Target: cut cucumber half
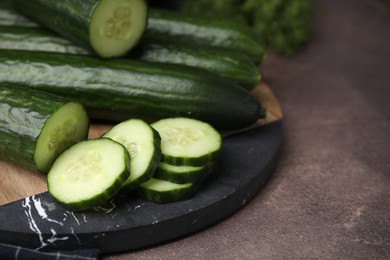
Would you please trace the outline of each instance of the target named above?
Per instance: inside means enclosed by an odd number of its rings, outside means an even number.
[[[42,172],[48,172],[53,162],[57,156],[67,148],[77,142],[86,139],[88,132],[89,120],[86,111],[81,104],[73,102],[69,102],[60,108],[48,118],[44,125],[40,134],[37,139],[36,148],[35,147],[34,160],[38,170]]]
[[[131,158],[131,174],[120,192],[129,192],[151,178],[160,161],[161,153],[160,145],[161,145],[160,137],[156,131],[146,122],[140,119],[131,119],[114,126],[113,128],[103,135],[103,137],[111,138],[125,146],[129,153]]]
[[[162,162],[158,166],[153,176],[155,178],[168,181],[175,183],[181,184],[193,182],[200,182],[206,178],[210,174],[214,171],[215,167],[215,163],[211,162],[203,166],[178,166],[172,165]]]
[[[63,151],[75,143],[87,138],[89,125],[89,119],[86,111],[82,105],[78,103],[72,102],[62,97],[45,92],[22,87],[18,85],[8,83],[4,85],[0,83],[0,158],[7,161],[31,170],[47,173],[56,157]]]
[[[142,199],[156,203],[168,203],[188,199],[195,195],[197,188],[197,184],[194,183],[178,184],[163,180],[160,180],[155,178],[151,178],[150,180],[140,185],[137,191],[138,196]]]
[[[136,45],[141,37],[146,27],[148,10],[145,0],[111,0],[65,1],[19,0],[9,1],[17,11],[25,15],[41,25],[48,28],[78,45],[82,46],[93,51],[99,56],[104,58],[117,57],[124,55]]]
[[[213,128],[210,124],[197,120],[188,118],[184,118],[172,118],[162,119],[152,124],[152,127],[158,131],[161,137],[162,161],[163,162],[173,165],[188,166],[201,166],[213,161],[214,161],[221,148],[222,140],[220,133]]]
[[[125,54],[137,44],[146,27],[147,19],[147,6],[144,0],[101,0],[97,5],[91,17],[89,28],[90,30],[90,41],[93,48],[101,57],[117,57]]]
[[[124,146],[108,138],[100,138],[80,142],[74,145],[62,153],[55,161],[48,174],[48,191],[56,200],[72,210],[78,211],[90,209],[94,207],[102,205],[119,192],[125,182],[129,176],[130,162],[130,158],[129,154]]]

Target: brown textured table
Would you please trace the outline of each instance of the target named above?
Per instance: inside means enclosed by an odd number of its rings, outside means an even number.
[[[218,224],[190,236],[151,248],[104,257],[108,260],[121,259],[390,259],[390,10],[378,0],[315,0],[317,14],[315,19],[312,40],[298,55],[292,58],[283,58],[270,53],[261,69],[265,81],[271,86],[278,97],[284,111],[284,140],[279,164],[267,186],[250,202],[238,212]]]

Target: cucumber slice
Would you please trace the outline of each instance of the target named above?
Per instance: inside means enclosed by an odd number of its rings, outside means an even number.
[[[188,199],[195,195],[198,186],[194,183],[177,184],[163,180],[160,180],[155,178],[151,178],[150,180],[140,185],[140,187],[136,190],[138,196],[142,199],[156,203],[168,203]]]
[[[162,161],[172,165],[189,166],[201,166],[213,161],[214,161],[221,148],[222,140],[220,133],[215,130],[212,126],[207,123],[198,120],[180,117],[181,118],[174,118],[162,119],[152,124],[152,127],[158,131],[161,137]]]
[[[213,162],[207,164],[202,166],[180,166],[172,165],[162,162],[158,166],[153,176],[155,178],[168,181],[175,183],[181,184],[193,182],[200,182],[206,178],[210,174],[214,171],[215,167],[215,163]]]
[[[120,143],[126,147],[131,157],[131,175],[130,175],[121,191],[128,192],[139,186],[140,184],[145,182],[151,178],[159,163],[161,156],[161,140],[159,135],[151,126],[141,119],[131,119],[114,126],[111,130],[104,134],[103,137],[110,138]]]
[[[147,6],[144,0],[102,0],[96,7],[90,21],[89,29],[90,31],[90,41],[93,49],[102,57],[117,57],[125,54],[137,44],[146,27],[147,17]]]
[[[129,176],[130,162],[130,158],[129,154],[124,146],[108,138],[100,138],[80,142],[74,145],[62,153],[55,161],[48,174],[48,191],[56,200],[71,209],[79,211],[89,209],[103,204],[118,193]]]
[[[89,120],[87,114],[82,105],[74,102],[69,102],[60,108],[48,118],[44,125],[40,134],[37,139],[37,141],[34,156],[34,160],[39,171],[44,172],[48,172],[53,162],[57,156],[67,148],[77,142],[86,139],[88,132]]]

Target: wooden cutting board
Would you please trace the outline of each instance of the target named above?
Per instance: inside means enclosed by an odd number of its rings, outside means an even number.
[[[3,205],[30,196],[47,191],[46,176],[40,173],[27,170],[0,160],[0,205]],[[255,125],[264,125],[273,122],[282,118],[282,113],[279,104],[270,87],[264,83],[260,83],[253,91],[253,93],[267,110],[268,111],[267,118],[258,121]],[[113,126],[110,124],[92,123],[90,129],[89,138],[94,138],[100,136]],[[224,133],[224,135],[230,135],[236,133]],[[246,129],[240,130],[245,132]]]

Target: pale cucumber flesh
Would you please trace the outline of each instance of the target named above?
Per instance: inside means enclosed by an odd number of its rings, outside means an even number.
[[[144,0],[102,0],[96,7],[92,16],[89,27],[90,33],[90,40],[92,48],[102,57],[106,58],[122,56],[137,44],[146,27],[147,19],[147,6]]]
[[[171,118],[159,120],[151,125],[158,131],[161,137],[162,161],[175,165],[201,166],[215,159],[215,156],[221,148],[222,139],[220,133],[215,130],[212,126],[204,122],[198,120],[187,118]]]
[[[115,140],[125,146],[129,153],[131,158],[131,173],[124,186],[122,192],[128,192],[135,188],[140,184],[150,179],[158,165],[161,157],[160,142],[160,138],[156,131],[148,124],[142,120],[138,119],[131,119],[114,126],[114,127],[102,136]]]
[[[34,156],[34,160],[38,170],[42,172],[47,173],[56,157],[67,148],[75,143],[85,139],[88,134],[89,120],[86,112],[82,105],[70,101],[61,107],[47,119],[37,140]]]
[[[55,161],[48,175],[48,189],[51,195],[60,202],[75,210],[82,210],[101,205],[107,201],[113,196],[119,192],[129,175],[130,160],[128,152],[124,146],[108,138],[101,138],[84,141],[74,145],[61,154]]]

